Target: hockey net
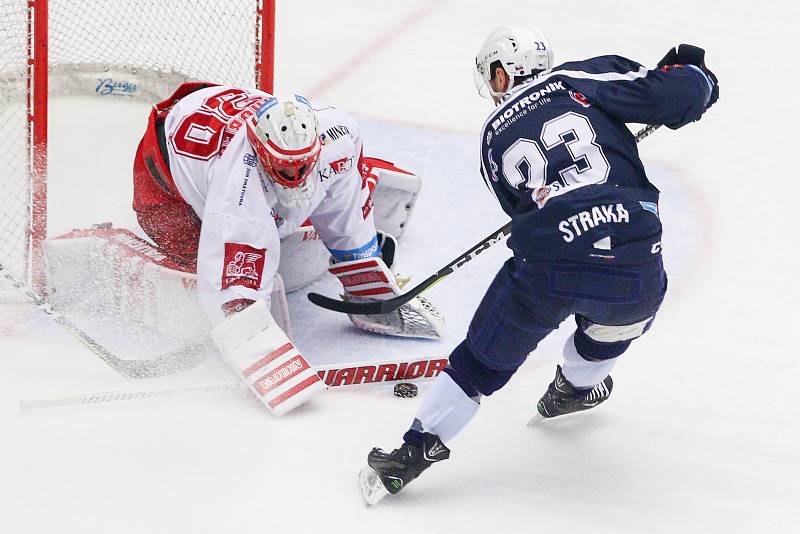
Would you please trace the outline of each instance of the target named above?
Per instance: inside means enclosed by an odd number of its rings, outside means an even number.
[[[154,102],[165,98],[183,81],[194,79],[271,90],[274,16],[274,0],[135,0],[120,2],[97,0],[0,0],[0,109],[0,263],[19,279],[32,281],[39,288],[43,287],[43,266],[38,259],[46,232],[47,100],[62,95],[90,95],[103,98],[138,98]]]

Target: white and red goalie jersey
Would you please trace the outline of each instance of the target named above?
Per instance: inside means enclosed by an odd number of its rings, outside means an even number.
[[[378,251],[370,194],[374,182],[363,163],[362,143],[356,122],[349,114],[331,107],[314,107],[319,123],[321,154],[309,179],[319,180],[311,202],[302,208],[286,208],[279,204],[271,182],[257,163],[256,155],[247,138],[245,121],[270,95],[262,91],[223,86],[215,86],[196,91],[181,99],[170,111],[164,123],[164,127],[170,171],[182,198],[191,206],[202,222],[197,262],[198,289],[212,319],[216,321],[223,319],[222,305],[242,299],[269,301],[272,282],[280,257],[280,238],[289,234],[309,218],[326,246],[337,257],[355,259],[376,255]]]

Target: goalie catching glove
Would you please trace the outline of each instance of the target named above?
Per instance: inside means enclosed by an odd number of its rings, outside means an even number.
[[[344,301],[365,302],[377,300],[386,300],[402,294],[395,275],[389,268],[393,263],[396,246],[395,237],[379,232],[378,237],[382,252],[382,256],[332,263],[328,270],[338,278],[345,290]],[[441,337],[444,327],[444,320],[437,308],[425,298],[419,296],[395,310],[386,314],[372,315],[347,314],[353,324],[364,330],[380,334],[407,337],[429,338],[433,339]]]

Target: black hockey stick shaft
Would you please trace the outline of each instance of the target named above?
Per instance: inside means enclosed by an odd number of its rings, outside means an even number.
[[[501,240],[510,234],[512,224],[510,221],[488,236],[461,255],[406,293],[390,299],[371,302],[351,302],[333,299],[317,293],[308,293],[308,298],[312,303],[327,309],[343,313],[366,315],[388,313],[397,309],[447,276],[451,274],[482,252]]]
[[[510,221],[504,225],[406,293],[390,299],[370,302],[352,302],[335,299],[316,293],[310,293],[306,296],[313,304],[336,312],[360,315],[368,315],[388,313],[394,311],[454,272],[482,252],[500,241],[511,233],[512,222]],[[634,135],[637,143],[658,129],[661,125],[648,125]]]

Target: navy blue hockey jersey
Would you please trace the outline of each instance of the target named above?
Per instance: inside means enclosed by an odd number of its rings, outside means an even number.
[[[659,190],[648,181],[634,138],[625,123],[662,124],[674,129],[699,119],[708,102],[711,86],[706,76],[696,67],[688,66],[662,70],[650,70],[637,63],[619,56],[604,56],[582,61],[565,63],[516,88],[485,122],[481,137],[481,171],[484,179],[496,195],[503,209],[512,219],[511,249],[529,259],[567,260],[629,264],[643,261],[660,252],[661,228],[658,211]]]

